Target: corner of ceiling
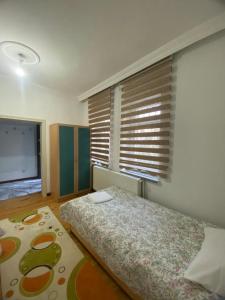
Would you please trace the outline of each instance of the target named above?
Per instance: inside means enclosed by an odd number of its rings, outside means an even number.
[[[166,57],[175,53],[191,45],[212,35],[216,33],[225,29],[225,11],[223,13],[197,26],[174,39],[170,41],[161,47],[155,50],[138,60],[112,76],[105,80],[78,96],[78,100],[83,103],[89,97],[117,83],[147,67]]]

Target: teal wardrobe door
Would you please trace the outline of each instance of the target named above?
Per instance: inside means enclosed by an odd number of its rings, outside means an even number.
[[[72,127],[64,126],[60,126],[59,129],[59,147],[60,159],[59,157],[60,163],[60,196],[63,196],[69,194],[74,193],[74,128]]]
[[[90,133],[89,128],[84,128],[80,127],[82,128],[78,128],[78,190],[82,190],[90,188]]]

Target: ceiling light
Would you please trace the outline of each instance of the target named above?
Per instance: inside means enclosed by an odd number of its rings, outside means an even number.
[[[22,66],[27,65],[34,65],[39,63],[40,61],[40,56],[31,48],[21,43],[11,41],[0,42],[0,47],[4,55],[7,57],[16,64],[13,68],[14,72],[20,77],[23,77],[27,75]]]
[[[18,77],[22,77],[26,76],[26,74],[24,70],[20,67],[16,68],[15,71],[16,75],[20,76]]]
[[[40,57],[36,51],[30,47],[18,42],[10,41],[5,41],[0,43],[0,47],[5,56],[6,56],[10,59],[15,62],[21,62],[22,59],[23,64],[27,64],[31,65],[34,64],[38,64],[40,61]]]

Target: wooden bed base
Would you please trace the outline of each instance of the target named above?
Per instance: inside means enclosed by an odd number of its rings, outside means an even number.
[[[79,234],[71,225],[70,229],[71,231],[75,236],[88,251],[102,267],[110,276],[121,288],[131,299],[136,300],[141,300],[141,297],[136,294],[133,293],[130,288],[117,277],[105,263],[99,256],[90,246]]]

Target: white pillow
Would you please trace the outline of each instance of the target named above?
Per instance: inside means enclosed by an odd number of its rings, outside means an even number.
[[[205,230],[205,238],[202,245],[200,250],[194,259],[189,266],[184,275],[185,278],[192,281],[200,284],[210,291],[218,294],[225,297],[225,230],[216,228],[206,227]]]
[[[96,192],[89,194],[88,193],[88,198],[93,201],[93,202],[97,204],[98,203],[106,202],[111,200],[114,198],[111,195],[104,191],[98,191],[100,192]]]

